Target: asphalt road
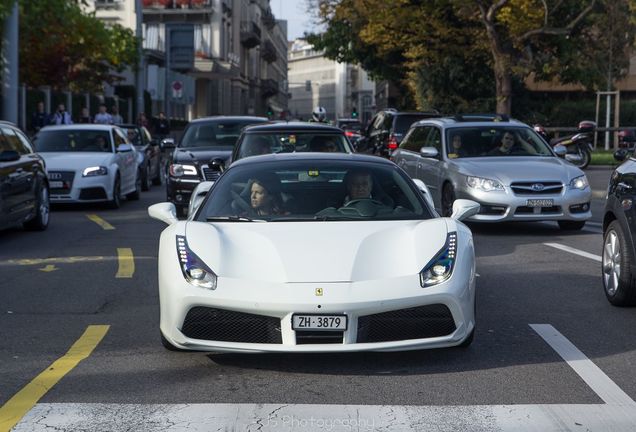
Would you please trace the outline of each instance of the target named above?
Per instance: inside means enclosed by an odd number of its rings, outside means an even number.
[[[52,430],[45,413],[57,412],[55,430],[213,430],[283,430],[281,423],[257,421],[242,423],[236,419],[217,420],[200,429],[184,424],[154,422],[166,417],[169,407],[207,406],[209,410],[247,405],[253,418],[260,408],[312,405],[314,413],[355,406],[359,416],[366,406],[402,407],[400,421],[412,421],[415,415],[432,416],[431,430],[499,430],[488,426],[476,427],[490,406],[568,406],[607,421],[617,421],[624,430],[636,430],[636,424],[596,409],[612,408],[611,398],[621,391],[628,404],[636,399],[635,348],[636,309],[611,307],[605,299],[600,278],[601,225],[604,193],[611,170],[607,168],[592,168],[586,171],[594,192],[593,221],[580,232],[560,232],[556,223],[473,225],[477,258],[478,284],[478,323],[475,340],[467,350],[459,348],[385,354],[263,355],[169,352],[160,345],[158,325],[157,257],[158,237],[165,225],[148,218],[146,208],[166,196],[162,187],[154,187],[137,202],[125,202],[121,210],[73,206],[54,210],[48,231],[36,233],[13,229],[0,232],[0,432],[8,414],[16,416],[15,399],[27,404],[37,386],[43,389],[36,406],[18,425],[15,430]],[[65,369],[54,362],[64,356],[91,325],[104,325],[105,334],[87,357],[44,386],[35,379],[41,374]],[[539,328],[552,329],[580,350],[569,364],[540,333]],[[572,420],[563,430],[602,430]],[[592,379],[572,366],[579,361],[594,367]],[[452,413],[458,424],[439,420],[443,412]],[[588,256],[558,249],[559,245],[586,252]],[[300,423],[285,430],[309,430]],[[355,430],[342,426],[320,430]],[[87,421],[105,415],[100,424]],[[608,385],[595,386],[595,378]]]

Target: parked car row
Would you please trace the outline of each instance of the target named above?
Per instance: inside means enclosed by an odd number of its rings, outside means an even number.
[[[131,201],[139,199],[141,190],[148,190],[151,182],[157,185],[162,183],[162,157],[159,143],[153,140],[146,128],[133,125],[108,125],[86,124],[51,126],[43,127],[31,140],[16,126],[7,122],[0,122],[0,229],[22,223],[26,228],[44,230],[49,224],[50,203],[105,203],[111,208],[119,208],[124,196]]]

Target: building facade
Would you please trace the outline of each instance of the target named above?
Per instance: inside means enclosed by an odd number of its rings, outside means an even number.
[[[179,101],[176,95],[183,99],[186,119],[214,115],[249,115],[272,116],[287,109],[286,82],[287,78],[286,39],[286,23],[275,19],[268,0],[143,0],[144,49],[156,60],[157,76],[161,75],[161,67],[165,68],[167,27],[184,24],[193,26],[194,38],[194,60],[190,70],[177,72],[170,71],[167,82],[157,84],[157,102],[161,97],[159,88],[163,86],[169,90],[164,92],[166,100],[162,103],[174,110]],[[171,91],[174,82],[180,85],[180,92]]]
[[[172,118],[190,119],[212,115],[255,115],[281,117],[287,110],[287,24],[274,17],[268,0],[139,0],[143,16],[142,22],[145,86],[152,116],[163,110]],[[136,30],[136,0],[94,0],[92,5],[97,17],[110,24],[119,24]],[[169,38],[181,33],[182,28],[193,34],[189,65],[185,67],[175,67],[175,59],[184,57],[183,46],[178,47]],[[134,72],[130,71],[123,85],[135,85]]]
[[[358,117],[363,123],[367,123],[372,117],[374,112],[374,101],[375,85],[361,67],[345,63],[338,63],[325,57],[322,52],[314,50],[312,45],[303,40],[299,39],[289,44],[288,58],[289,72],[289,90],[291,98],[289,102],[289,110],[292,117],[308,121],[315,106],[325,107],[328,119],[333,121],[339,118],[345,118]]]

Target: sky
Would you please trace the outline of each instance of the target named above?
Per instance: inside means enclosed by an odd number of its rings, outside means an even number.
[[[276,18],[280,19],[284,19],[288,21],[288,40],[294,40],[295,38],[302,37],[304,32],[312,30],[311,23],[311,18],[307,10],[307,5],[306,0],[270,0],[270,6]]]

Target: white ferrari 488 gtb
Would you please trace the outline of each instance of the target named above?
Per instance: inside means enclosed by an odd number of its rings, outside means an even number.
[[[311,352],[390,351],[470,345],[475,329],[475,263],[472,233],[460,220],[476,214],[480,205],[468,200],[456,200],[451,218],[440,218],[433,208],[424,183],[412,180],[393,163],[378,157],[327,153],[300,153],[249,157],[232,164],[213,185],[200,185],[210,191],[193,205],[187,220],[178,221],[173,203],[162,203],[151,206],[148,214],[169,224],[160,237],[159,260],[160,328],[163,345],[168,349],[228,352]]]

